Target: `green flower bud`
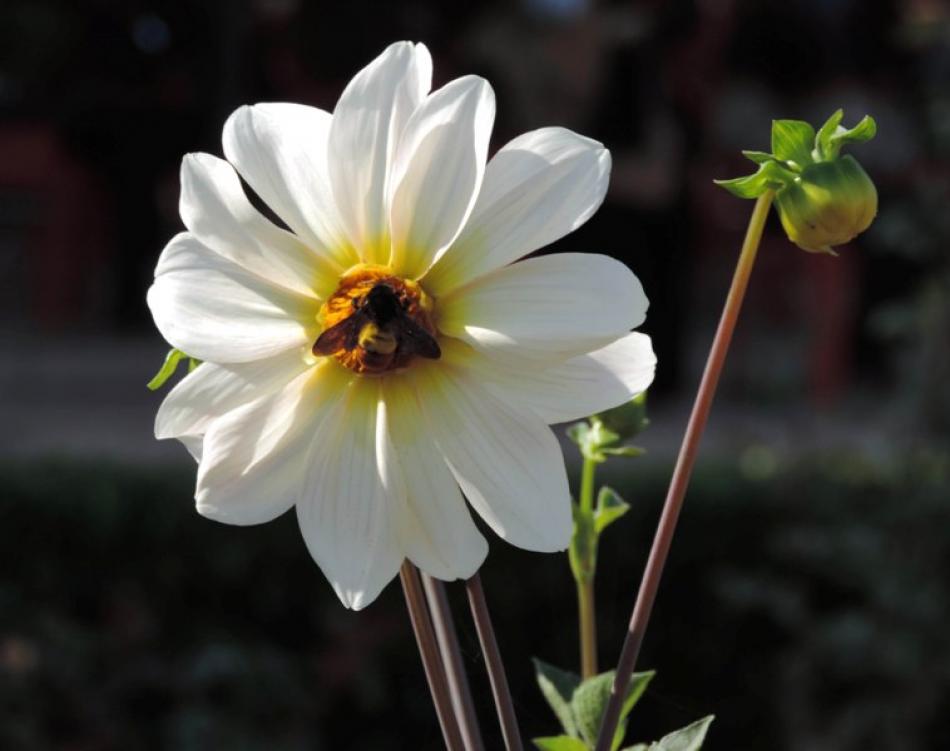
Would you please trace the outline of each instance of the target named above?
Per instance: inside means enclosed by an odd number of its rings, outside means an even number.
[[[876,134],[875,121],[866,115],[854,128],[846,129],[840,125],[844,112],[837,110],[817,132],[807,122],[791,120],[775,120],[772,127],[772,153],[747,151],[743,154],[760,166],[756,173],[745,177],[715,182],[741,198],[756,198],[769,190],[775,191],[775,203],[783,226],[790,240],[805,251],[833,253],[833,247],[850,241],[869,227],[877,213],[878,201],[875,186],[860,164],[850,155],[840,156],[840,149],[847,143],[867,141]]]
[[[584,457],[599,463],[605,462],[609,456],[619,456],[634,457],[642,455],[645,451],[637,446],[622,445],[622,442],[636,435],[650,425],[646,415],[646,393],[645,391],[624,404],[612,409],[592,416],[587,420],[576,423],[568,429],[567,434],[578,446]]]
[[[832,161],[813,164],[804,168],[800,176],[777,192],[775,200],[781,222],[790,240],[805,251],[833,253],[833,246],[845,244],[869,227],[877,213],[878,199],[874,184],[859,163],[848,154]]]
[[[646,392],[643,392],[629,401],[619,406],[593,416],[609,430],[616,434],[621,442],[634,437],[645,429],[649,423],[646,413]]]

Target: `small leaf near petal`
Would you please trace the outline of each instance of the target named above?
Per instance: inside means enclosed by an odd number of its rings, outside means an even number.
[[[537,659],[533,659],[537,681],[541,691],[568,735],[574,737],[578,737],[578,730],[571,703],[572,697],[581,680],[576,674],[563,670]]]
[[[771,154],[765,152],[750,150],[743,150],[742,153],[745,157],[757,164],[762,164],[769,161],[772,161],[776,158]]]
[[[606,462],[607,457],[605,451],[606,447],[612,447],[619,442],[620,436],[608,427],[596,415],[591,417],[589,422],[578,422],[568,428],[567,433],[570,439],[578,445],[581,453],[584,458],[600,463]]]
[[[603,454],[610,456],[639,457],[646,453],[646,450],[641,447],[635,446],[619,446],[621,447],[605,448],[601,450]]]
[[[605,486],[600,489],[594,513],[594,529],[598,535],[608,526],[626,513],[630,507],[613,489]]]
[[[610,428],[596,416],[591,418],[591,426],[588,435],[588,448],[592,457],[597,461],[602,462],[606,459],[603,455],[603,449],[615,445],[620,439],[620,435]]]
[[[571,440],[582,449],[586,442],[590,427],[588,423],[584,421],[579,421],[568,427],[566,433]]]
[[[185,353],[177,349],[173,348],[167,354],[161,367],[154,377],[147,383],[147,388],[153,391],[158,389],[175,373],[182,358],[186,357]]]
[[[627,440],[639,434],[649,425],[649,420],[646,415],[646,406],[647,392],[645,391],[621,405],[597,414],[595,417],[609,429],[618,435],[620,440]]]
[[[796,120],[773,120],[772,127],[771,141],[772,151],[775,158],[782,161],[793,162],[800,170],[812,162],[811,152],[816,136],[814,129],[808,122]]]
[[[589,751],[587,744],[580,740],[571,736],[562,735],[553,737],[536,738],[532,741],[540,751]]]

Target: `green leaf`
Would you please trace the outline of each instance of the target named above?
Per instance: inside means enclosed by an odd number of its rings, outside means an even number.
[[[592,746],[597,743],[597,738],[614,682],[614,671],[610,670],[580,683],[574,690],[570,705],[571,715],[575,724],[573,732],[564,726],[572,736],[579,736]],[[626,697],[620,709],[620,719],[610,749],[620,748],[627,725],[627,716],[639,700],[655,673],[651,670],[631,675]],[[551,668],[538,660],[534,660],[540,676],[541,667]],[[576,681],[577,676],[553,668],[556,672],[567,676]],[[565,695],[566,685],[562,685],[559,695],[562,700]]]
[[[772,161],[776,158],[771,154],[765,152],[750,150],[743,150],[741,153],[747,158],[757,164],[762,164],[769,161]]]
[[[637,745],[627,747],[621,751],[650,751],[650,747],[646,744],[635,744]]]
[[[775,161],[769,161],[760,165],[759,169],[755,174],[743,177],[726,180],[714,180],[715,183],[740,198],[757,198],[769,189],[777,190],[794,180],[794,174]]]
[[[649,683],[655,675],[655,671],[645,671],[639,673],[635,673],[631,676],[627,691],[627,696],[621,708],[620,717],[611,748],[616,751],[623,741],[626,734],[628,716],[645,691]]]
[[[614,671],[608,671],[583,681],[576,689],[572,698],[571,705],[580,735],[587,742],[593,746],[596,742],[603,715],[609,699],[614,678]]]
[[[865,142],[873,138],[876,134],[876,123],[872,117],[866,115],[857,125],[849,129],[844,128],[840,124],[843,117],[843,110],[838,109],[820,129],[816,138],[816,153],[824,161],[831,161],[838,157],[841,147],[848,143],[856,143]]]
[[[557,717],[566,733],[573,737],[578,737],[578,729],[571,703],[573,694],[581,682],[579,675],[557,668],[536,658],[533,660],[536,672],[536,678],[541,691]]]
[[[722,180],[713,180],[715,184],[725,189],[737,197],[747,199],[756,198],[766,191],[768,187],[761,178],[761,173],[757,173],[753,175],[737,178]]]
[[[877,129],[875,120],[867,114],[857,125],[850,129],[839,129],[831,136],[830,140],[832,147],[839,146],[848,143],[856,143],[865,142],[872,139],[876,134]]]
[[[655,751],[698,751],[702,746],[710,724],[715,719],[712,714],[683,728],[665,736],[657,743]]]
[[[649,424],[649,420],[646,415],[646,406],[647,392],[643,392],[617,407],[597,414],[592,418],[592,422],[599,421],[607,428],[617,434],[619,440],[627,440],[634,437],[644,430]]]
[[[185,353],[173,348],[167,354],[161,367],[154,377],[147,383],[147,388],[153,391],[159,388],[175,373],[182,358],[186,357]]]
[[[772,120],[771,145],[772,151],[775,158],[782,161],[792,162],[800,169],[814,162],[811,153],[816,136],[814,129],[808,122],[796,120]]]
[[[584,681],[574,691],[571,706],[580,736],[591,745],[595,744],[605,710],[610,697],[616,671],[607,671]],[[655,674],[654,670],[632,674],[625,700],[621,708],[619,724],[611,746],[612,750],[619,748],[625,733],[627,717],[644,692],[651,679]]]
[[[535,746],[542,751],[589,751],[589,747],[582,741],[574,737],[562,735],[561,736],[538,738],[532,739]]]
[[[620,435],[610,428],[601,420],[596,416],[592,416],[590,423],[590,429],[587,435],[587,439],[592,450],[596,451],[614,444],[620,439]]]
[[[650,671],[636,672],[631,677],[627,691],[627,696],[622,706],[621,713],[621,720],[627,719],[626,718],[644,693],[648,685],[655,675],[655,671]]]
[[[605,486],[600,489],[597,499],[594,514],[594,530],[599,535],[605,528],[625,514],[631,507],[612,488]]]
[[[587,438],[590,428],[589,424],[585,421],[580,421],[572,425],[567,429],[566,433],[571,440],[580,447],[583,448]]]
[[[837,131],[843,116],[843,109],[839,109],[831,115],[821,127],[816,135],[815,144],[816,151],[818,152],[817,156],[822,159],[828,159],[832,157],[831,144],[831,138]]]
[[[599,463],[606,461],[606,456],[603,452],[603,448],[611,446],[619,441],[620,436],[609,428],[595,415],[590,418],[590,422],[578,422],[568,428],[567,433],[570,439],[578,445],[582,455],[586,458]]]
[[[645,449],[635,446],[620,446],[618,447],[610,447],[601,449],[603,454],[610,456],[639,457],[646,453]]]

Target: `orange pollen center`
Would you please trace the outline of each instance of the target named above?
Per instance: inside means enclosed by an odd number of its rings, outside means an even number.
[[[337,289],[322,306],[320,314],[324,329],[312,347],[316,356],[333,356],[339,363],[360,374],[375,374],[405,368],[414,357],[437,359],[441,353],[432,319],[432,300],[416,282],[393,275],[388,267],[362,264],[347,271],[341,278]]]

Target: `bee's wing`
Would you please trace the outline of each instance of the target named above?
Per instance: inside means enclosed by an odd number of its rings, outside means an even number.
[[[312,349],[313,355],[330,356],[341,350],[351,351],[357,346],[360,331],[365,322],[365,317],[359,313],[355,313],[348,318],[322,332],[314,344]]]
[[[401,346],[404,350],[428,359],[439,359],[441,355],[441,349],[437,340],[423,328],[408,317],[401,317],[398,322]]]

